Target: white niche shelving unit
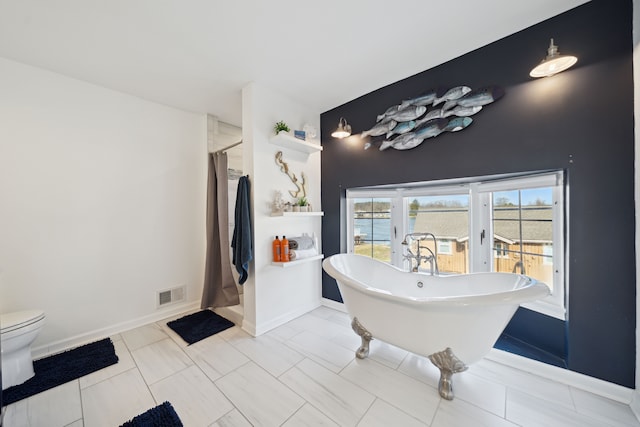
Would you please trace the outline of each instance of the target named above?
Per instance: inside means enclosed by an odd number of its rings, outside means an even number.
[[[298,265],[318,260],[322,260],[325,256],[323,254],[319,254],[314,256],[286,262],[276,262],[272,261],[271,264],[273,266],[284,268],[292,267]],[[272,213],[271,216],[274,217],[299,217],[303,216],[310,217],[321,217],[325,214],[322,212],[282,212],[278,213]]]
[[[281,132],[269,138],[269,142],[275,145],[286,148],[309,154],[321,151],[324,148],[320,145],[296,138],[290,134],[285,132]],[[323,253],[315,256],[287,262],[272,262],[271,265],[276,267],[287,268],[306,263],[324,259]],[[314,211],[312,212],[277,212],[271,213],[271,217],[322,217],[325,213],[321,211]]]

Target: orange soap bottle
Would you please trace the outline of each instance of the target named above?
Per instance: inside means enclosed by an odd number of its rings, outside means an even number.
[[[283,235],[283,237],[280,243],[281,245],[281,249],[280,253],[281,259],[282,262],[286,262],[290,261],[289,256],[289,241],[285,238],[287,237]]]
[[[273,257],[273,261],[276,262],[280,262],[281,260],[281,241],[280,241],[278,236],[276,236],[272,243]]]

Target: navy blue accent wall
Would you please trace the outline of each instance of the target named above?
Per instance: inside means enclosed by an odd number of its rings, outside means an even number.
[[[346,188],[551,169],[564,169],[568,180],[568,318],[565,323],[534,312],[518,312],[508,327],[511,336],[554,353],[563,353],[568,369],[628,387],[634,387],[635,365],[635,269],[634,136],[632,58],[632,0],[615,1],[595,0],[417,75],[381,88],[321,115],[322,161],[323,250],[326,256],[341,252],[345,245],[344,220],[344,196]],[[389,107],[434,87],[449,88],[463,84],[475,88],[495,84],[505,88],[505,96],[475,115],[473,125],[459,132],[443,134],[407,151],[363,149],[364,142],[357,134],[373,126],[377,115]],[[552,36],[562,53],[578,55],[579,63],[573,68],[550,78],[533,79],[528,76],[529,70],[544,57]],[[330,135],[342,115],[351,124],[355,135],[345,140],[333,139]],[[323,297],[341,302],[336,282],[325,274],[323,278]]]

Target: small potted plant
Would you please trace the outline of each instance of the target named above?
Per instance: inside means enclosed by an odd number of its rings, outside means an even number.
[[[300,212],[307,212],[308,210],[308,206],[309,206],[307,198],[303,196],[298,199],[298,204]]]
[[[287,133],[290,132],[290,129],[288,125],[283,121],[279,121],[275,124],[274,129],[276,134],[277,134],[282,131],[287,132]]]

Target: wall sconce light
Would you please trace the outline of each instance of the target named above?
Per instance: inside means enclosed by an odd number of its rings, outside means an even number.
[[[339,123],[338,128],[330,135],[335,138],[342,139],[347,137],[351,135],[351,127],[343,117],[341,117],[339,121]]]
[[[560,55],[558,52],[558,46],[554,45],[554,41],[552,37],[548,51],[548,53],[546,58],[530,72],[530,76],[535,78],[542,77],[551,76],[567,69],[574,65],[577,61],[576,56],[564,55]]]

